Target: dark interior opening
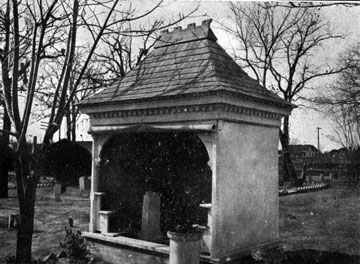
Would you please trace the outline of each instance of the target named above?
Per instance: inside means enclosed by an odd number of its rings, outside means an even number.
[[[206,225],[207,219],[207,212],[198,206],[203,203],[211,203],[211,170],[207,163],[209,159],[208,154],[204,145],[196,134],[187,132],[179,133],[150,133],[122,134],[112,137],[104,146],[101,153],[100,176],[100,191],[106,193],[102,201],[101,210],[108,210],[114,212],[111,216],[110,227],[110,232],[118,232],[125,236],[137,238],[141,229],[143,196],[148,191],[154,192],[160,195],[160,223],[163,240],[158,242],[166,242],[166,232],[181,227],[185,229],[195,224]]]

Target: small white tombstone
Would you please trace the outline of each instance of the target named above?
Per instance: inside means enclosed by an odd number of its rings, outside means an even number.
[[[80,191],[86,190],[85,189],[85,176],[81,176],[79,179],[79,187]]]
[[[82,191],[90,189],[90,181],[88,177],[87,176],[83,176],[79,178],[79,187],[80,191]]]

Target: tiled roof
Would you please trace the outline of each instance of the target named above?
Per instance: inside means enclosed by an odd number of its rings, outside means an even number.
[[[215,91],[227,91],[272,102],[284,103],[285,101],[263,87],[255,80],[249,77],[241,68],[225,51],[216,41],[217,40],[210,27],[211,20],[206,20],[199,26],[191,24],[185,29],[175,28],[173,32],[164,31],[154,49],[136,68],[131,71],[121,80],[107,87],[103,90],[91,97],[80,102],[82,105],[129,101],[129,100],[150,99],[164,97],[203,93]]]

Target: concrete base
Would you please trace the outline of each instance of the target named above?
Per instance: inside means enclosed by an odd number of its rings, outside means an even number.
[[[141,264],[145,263],[150,264],[169,264],[169,257],[170,251],[169,246],[146,241],[119,236],[117,237],[113,237],[102,234],[84,232],[83,235],[90,244],[91,252],[93,254],[100,259],[107,262],[117,264],[115,263],[130,264]],[[210,256],[201,254],[200,257],[200,263],[205,264],[205,263],[218,264],[226,263],[237,260],[242,256],[250,254],[257,249],[262,249],[277,248],[282,242],[281,238],[278,240],[270,241],[253,247],[240,249],[218,259],[211,258]]]
[[[202,232],[190,233],[179,233],[167,231],[167,235],[170,240],[170,251],[169,264],[199,264],[200,260],[200,242],[202,238]]]

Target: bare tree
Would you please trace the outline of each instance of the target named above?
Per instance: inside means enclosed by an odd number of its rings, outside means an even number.
[[[137,66],[155,44],[161,31],[176,24],[193,15],[198,9],[196,7],[188,13],[179,15],[170,21],[166,21],[162,18],[159,18],[150,23],[140,23],[136,26],[132,26],[132,20],[128,20],[123,23],[118,23],[106,29],[101,39],[100,48],[96,50],[86,70],[74,96],[71,105],[65,114],[67,125],[67,140],[76,141],[76,123],[79,118],[79,112],[76,106],[76,103],[97,92],[99,88],[103,88],[113,83],[122,79],[128,71]],[[46,72],[42,79],[41,87],[43,92],[39,93],[38,101],[50,107],[49,102],[49,87],[53,87],[54,91],[55,84],[50,76],[54,76],[58,78],[59,69],[64,62],[64,58],[60,57],[54,57],[51,65],[47,64],[43,71]],[[70,77],[70,86],[74,86],[74,81],[79,74],[79,70],[84,58],[83,54],[87,51],[87,46],[78,47],[74,62],[76,65]],[[82,17],[83,25],[87,28],[89,32],[94,32],[94,28],[101,26],[95,23],[88,23],[84,16]],[[121,13],[126,13],[128,17],[134,16],[136,10],[130,6]],[[161,3],[160,1],[151,11],[159,7]],[[117,20],[117,15],[115,12],[113,21]],[[144,17],[140,15],[136,19]],[[43,114],[38,118],[44,118]],[[95,18],[96,14],[92,13]],[[45,112],[48,116],[50,114]]]
[[[319,96],[313,100],[323,111],[328,116],[335,122],[335,132],[337,135],[337,141],[344,147],[350,149],[355,149],[359,147],[360,143],[360,63],[360,44],[357,43],[349,47],[339,58],[338,63],[340,67],[345,68],[337,77],[336,81],[331,85],[327,86],[327,89]]]
[[[1,61],[4,101],[7,113],[13,127],[14,132],[4,131],[13,134],[17,141],[17,147],[15,151],[15,168],[20,216],[17,237],[16,259],[18,263],[31,263],[31,250],[33,230],[36,187],[42,169],[43,157],[51,141],[53,135],[56,131],[68,106],[70,97],[66,98],[65,96],[69,88],[69,77],[73,67],[73,59],[76,46],[76,40],[78,24],[78,14],[81,7],[78,0],[74,0],[72,6],[68,6],[66,2],[55,0],[50,3],[36,2],[32,3],[26,2],[19,3],[15,0],[9,1],[5,4],[6,10],[2,21],[4,30],[4,48],[1,55]],[[27,150],[26,137],[34,101],[41,62],[52,57],[57,48],[65,45],[66,51],[61,55],[65,56],[66,62],[63,66],[57,89],[53,101],[53,108],[51,113],[49,125],[44,136],[43,152],[37,156],[30,157]],[[89,61],[99,41],[101,36],[116,5],[116,1],[114,6],[108,11],[108,15],[88,56]],[[24,110],[20,111],[20,103],[24,103]],[[35,172],[29,170],[32,162]],[[87,61],[83,66],[84,71],[87,66]],[[29,66],[29,71],[26,70],[25,65]],[[24,93],[24,99],[20,95]]]
[[[1,152],[0,159],[0,198],[7,198],[8,196],[8,173],[10,168],[11,162],[11,154],[9,151],[9,138],[10,134],[3,131],[10,131],[11,127],[11,123],[4,106],[3,96],[0,92],[0,106],[2,109],[2,111],[0,111],[0,117],[3,121],[3,123],[2,128],[3,132],[0,132],[0,154]]]
[[[86,75],[91,76],[91,63],[97,47],[103,42],[103,37],[112,34],[119,25],[144,18],[160,6],[161,2],[146,12],[139,14],[118,9],[118,0],[99,1],[95,0],[86,1],[82,3],[78,0],[74,0],[70,3],[64,0],[40,1],[25,1],[9,0],[1,6],[0,35],[0,59],[2,85],[0,90],[3,95],[3,101],[12,127],[0,131],[4,134],[11,134],[16,138],[17,144],[15,152],[15,168],[20,214],[20,220],[17,236],[16,260],[20,263],[30,263],[34,216],[34,209],[36,193],[36,186],[44,168],[44,159],[52,142],[53,135],[57,132],[64,117],[71,107],[76,98],[86,87]],[[49,107],[48,114],[48,124],[44,133],[41,151],[31,156],[27,150],[26,138],[29,125],[34,116],[33,111],[37,100],[42,98]],[[90,37],[85,45],[79,41],[78,34]],[[77,60],[78,49],[82,49],[85,58]],[[48,75],[53,70],[56,74]],[[24,110],[19,106],[24,104]],[[53,85],[47,87],[49,83]]]
[[[264,3],[231,3],[230,6],[236,28],[227,28],[239,40],[240,48],[236,51],[236,58],[242,66],[249,69],[251,73],[263,86],[276,92],[290,103],[296,102],[300,97],[303,90],[310,87],[311,81],[317,78],[341,72],[342,69],[333,68],[328,65],[320,65],[312,61],[312,57],[320,48],[323,43],[335,39],[341,38],[344,36],[335,34],[331,31],[328,23],[322,20],[318,8],[303,7],[266,2]],[[288,150],[289,138],[289,117],[284,117],[280,137],[285,157],[285,168],[291,181],[295,182],[295,175]]]

